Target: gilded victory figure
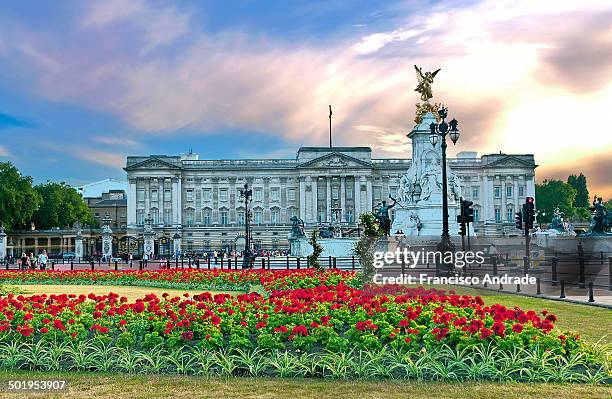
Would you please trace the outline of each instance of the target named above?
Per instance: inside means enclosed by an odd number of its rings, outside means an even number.
[[[433,72],[426,72],[423,75],[422,69],[414,65],[418,81],[418,84],[415,90],[421,94],[421,99],[423,103],[416,104],[415,123],[420,124],[422,121],[423,116],[430,112],[435,116],[437,121],[440,122],[438,114],[439,109],[443,107],[443,105],[439,103],[430,104],[428,100],[432,98],[433,96],[431,85],[433,84],[434,78],[441,69],[438,69]]]

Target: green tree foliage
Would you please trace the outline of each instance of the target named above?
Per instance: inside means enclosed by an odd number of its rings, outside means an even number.
[[[311,234],[311,238],[310,238],[309,242],[313,249],[312,254],[308,258],[308,263],[309,267],[317,269],[322,269],[321,265],[319,261],[319,258],[324,248],[318,243],[318,230],[314,229]]]
[[[32,178],[29,176],[22,176],[16,167],[9,162],[0,163],[0,223],[10,230],[27,227],[28,226],[32,216],[41,203],[41,196],[32,188]]]
[[[375,271],[373,262],[374,258],[374,253],[378,239],[385,234],[380,228],[376,218],[372,213],[368,212],[369,213],[362,213],[359,218],[359,226],[362,232],[359,240],[355,245],[354,250],[356,254],[360,259],[362,270],[361,282],[364,284],[371,283]]]
[[[94,222],[90,210],[85,202],[75,189],[63,183],[48,182],[34,187],[35,191],[39,194],[43,201],[41,205],[32,217],[37,229],[49,229],[55,227],[71,227],[76,221],[90,225]]]
[[[571,185],[576,191],[576,195],[573,206],[577,208],[587,208],[591,205],[588,200],[590,200],[586,177],[582,173],[579,175],[570,175],[567,180],[567,183]]]
[[[551,222],[554,210],[557,206],[561,211],[565,213],[565,217],[569,219],[573,218],[576,212],[574,205],[575,198],[577,193],[575,189],[569,184],[559,180],[545,180],[540,184],[536,184],[536,204],[537,208],[541,212],[537,221],[547,223]]]

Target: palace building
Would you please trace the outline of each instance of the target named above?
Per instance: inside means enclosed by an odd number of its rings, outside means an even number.
[[[271,249],[289,247],[287,238],[290,228],[290,217],[295,215],[304,220],[307,231],[328,223],[340,224],[348,229],[355,228],[360,213],[372,211],[380,202],[397,193],[401,179],[411,164],[411,159],[373,159],[370,147],[301,147],[294,159],[261,159],[217,160],[199,159],[198,154],[134,156],[128,157],[125,169],[128,181],[127,234],[135,236],[141,234],[146,220],[150,221],[156,234],[155,253],[162,255],[172,253],[171,238],[178,233],[182,238],[182,250],[200,252],[206,250],[244,247],[245,204],[239,193],[246,182],[253,191],[251,204],[252,238],[256,247]],[[535,196],[534,172],[536,165],[532,154],[489,154],[478,157],[476,152],[462,152],[449,161],[450,168],[458,178],[463,197],[474,202],[476,234],[485,236],[517,234],[514,225],[514,216],[527,196]]]

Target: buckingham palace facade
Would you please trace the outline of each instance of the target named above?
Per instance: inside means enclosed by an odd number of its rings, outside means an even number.
[[[125,169],[129,183],[127,220],[128,234],[139,235],[147,218],[151,221],[156,234],[156,253],[170,253],[170,240],[177,233],[181,235],[183,250],[196,251],[239,247],[244,245],[245,205],[239,193],[246,182],[253,191],[252,201],[250,205],[252,218],[252,238],[256,247],[271,249],[288,247],[287,235],[290,229],[290,217],[296,215],[305,221],[307,231],[318,225],[341,222],[348,229],[355,228],[360,213],[370,211],[390,194],[396,194],[400,179],[410,166],[410,159],[373,159],[370,147],[301,147],[294,159],[205,160],[192,153],[174,156],[158,155],[128,157]],[[514,215],[528,196],[535,196],[534,170],[536,166],[532,155],[487,154],[479,157],[473,152],[464,152],[449,160],[450,167],[459,178],[463,197],[474,201],[476,233],[484,235],[502,235],[511,233],[514,228]]]

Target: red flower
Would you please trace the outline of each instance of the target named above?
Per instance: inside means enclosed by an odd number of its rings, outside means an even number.
[[[523,329],[523,326],[520,324],[514,324],[512,328],[512,331],[517,333],[521,333]]]
[[[211,317],[211,323],[214,325],[219,325],[221,322],[221,318],[219,316],[215,315]]]

